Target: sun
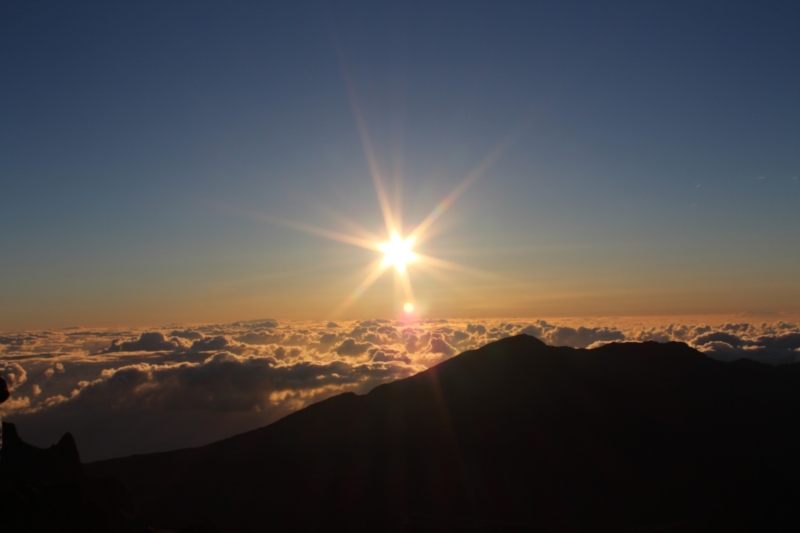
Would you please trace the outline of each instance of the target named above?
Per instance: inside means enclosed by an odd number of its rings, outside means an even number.
[[[463,192],[488,169],[506,150],[517,139],[533,124],[527,119],[504,138],[443,199],[415,226],[406,233],[407,226],[403,224],[400,194],[403,176],[395,176],[395,191],[398,196],[393,198],[388,194],[384,174],[379,167],[365,123],[352,89],[350,97],[368,165],[385,225],[385,232],[375,233],[362,227],[345,216],[335,213],[336,217],[347,224],[353,231],[346,233],[269,216],[268,220],[302,231],[343,243],[363,248],[383,255],[375,258],[365,270],[365,276],[338,307],[332,311],[331,316],[337,316],[361,297],[391,266],[395,269],[395,295],[399,302],[406,302],[401,306],[406,315],[419,314],[413,289],[408,265],[413,262],[426,271],[447,270],[459,273],[486,277],[488,273],[413,250],[415,246],[422,245],[423,250],[430,246],[430,238],[437,233],[431,228]],[[261,219],[263,215],[236,209]],[[381,234],[390,236],[387,241]]]
[[[322,228],[239,209],[237,211],[259,218],[264,218],[295,229],[382,254],[383,258],[376,258],[366,270],[365,277],[333,312],[331,316],[336,316],[359,299],[391,266],[395,268],[396,296],[406,303],[401,307],[409,315],[415,312],[415,300],[408,264],[415,263],[425,270],[448,270],[460,273],[486,277],[488,273],[423,253],[413,252],[414,246],[427,243],[427,248],[432,234],[431,228],[465,190],[486,172],[493,163],[518,139],[533,125],[532,118],[526,118],[497,143],[459,183],[430,212],[424,219],[403,236],[406,227],[402,222],[401,197],[402,175],[394,176],[396,197],[391,199],[387,191],[384,174],[379,166],[366,123],[347,70],[344,58],[340,55],[340,63],[347,86],[351,104],[369,169],[385,225],[385,235],[390,235],[387,241],[344,216],[333,213],[355,231],[348,234],[326,228]]]
[[[411,237],[403,238],[396,232],[391,234],[389,241],[382,243],[378,245],[379,250],[385,254],[382,263],[383,267],[393,266],[400,273],[405,272],[407,263],[415,262],[419,257],[412,250],[415,238]]]

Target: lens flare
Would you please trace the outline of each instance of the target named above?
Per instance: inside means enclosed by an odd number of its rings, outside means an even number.
[[[383,274],[390,267],[394,267],[398,302],[406,301],[402,307],[407,315],[415,311],[413,288],[407,265],[416,262],[427,270],[443,269],[495,279],[492,275],[413,251],[413,247],[428,242],[432,234],[430,229],[464,191],[485,173],[494,162],[533,125],[533,117],[525,118],[502,139],[497,144],[459,184],[418,224],[403,236],[402,231],[403,226],[400,197],[402,176],[396,176],[397,195],[393,202],[385,183],[386,177],[379,167],[365,119],[361,111],[353,83],[342,51],[337,45],[337,53],[364,151],[389,240],[380,243],[379,237],[343,217],[350,227],[356,230],[357,235],[352,235],[238,209],[236,211],[258,218],[264,218],[301,231],[382,253],[383,257],[375,260],[365,277],[358,285],[332,313],[333,318],[360,298]]]
[[[396,196],[393,202],[386,185],[386,177],[379,166],[365,120],[355,93],[355,87],[342,51],[337,42],[337,54],[369,170],[373,183],[389,240],[380,243],[380,237],[342,216],[336,216],[356,231],[356,236],[239,208],[232,208],[237,212],[253,218],[266,220],[346,244],[353,245],[383,254],[382,259],[377,258],[367,270],[366,276],[332,313],[333,318],[360,298],[384,273],[390,267],[394,267],[398,302],[404,301],[403,310],[408,314],[414,312],[414,296],[411,279],[407,267],[408,263],[417,263],[427,271],[443,269],[498,280],[497,276],[413,251],[413,246],[428,243],[432,235],[431,228],[464,191],[485,173],[534,123],[534,116],[526,116],[482,158],[475,168],[418,224],[403,237],[401,233],[403,226],[401,207],[401,195],[402,175],[395,176]]]

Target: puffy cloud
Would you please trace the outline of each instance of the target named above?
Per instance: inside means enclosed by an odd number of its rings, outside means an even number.
[[[44,375],[45,377],[49,378],[58,373],[64,374],[65,370],[64,366],[61,362],[57,362],[50,367],[45,370]]]
[[[274,333],[271,331],[259,331],[257,332],[249,332],[243,335],[236,337],[236,340],[244,343],[251,344],[266,345],[280,343],[283,339],[283,335]]]
[[[142,363],[104,371],[99,379],[82,388],[73,401],[95,405],[103,404],[113,409],[134,409],[144,407],[160,410],[193,410],[244,411],[269,407],[271,394],[277,391],[290,390],[317,389],[333,384],[349,383],[358,380],[352,377],[353,366],[339,361],[323,364],[305,362],[293,365],[281,365],[274,358],[240,357],[229,352],[218,352],[201,363],[185,362],[161,365]]]
[[[2,374],[8,387],[9,391],[13,391],[18,388],[27,381],[27,372],[20,364],[12,362],[5,362],[2,368]]]
[[[140,334],[139,338],[134,341],[127,341],[119,342],[117,338],[112,343],[105,351],[106,353],[119,352],[154,351],[169,351],[184,347],[177,338],[167,339],[163,333],[159,332],[145,332]]]
[[[319,337],[318,341],[320,345],[325,346],[329,346],[333,344],[338,340],[339,336],[333,333],[322,333]]]
[[[719,341],[713,341],[704,345],[700,348],[705,354],[716,359],[724,361],[733,361],[745,358],[755,360],[764,363],[776,365],[795,363],[800,362],[800,350],[792,350],[768,348],[756,345],[739,348],[733,346],[727,343]]]
[[[751,327],[751,324],[737,330],[741,333],[734,334],[719,330],[726,328],[717,328],[689,340],[691,344],[711,357],[725,361],[730,361],[745,358],[775,365],[794,363],[800,361],[800,332],[784,332],[788,329],[785,325],[775,326]],[[762,334],[768,330],[770,334]]]
[[[354,338],[347,338],[338,346],[334,350],[337,354],[347,356],[355,356],[364,354],[373,345],[367,342],[363,343],[358,343]]]
[[[268,328],[274,328],[278,327],[278,321],[273,319],[262,319],[258,320],[239,322],[235,322],[230,325],[236,327],[242,327],[251,329]]]
[[[796,350],[800,349],[800,332],[794,332],[777,335],[766,335],[758,336],[753,343],[754,345],[777,350]]]
[[[12,396],[0,405],[0,417],[4,418],[9,414],[23,412],[30,407],[31,403],[30,398],[26,396]],[[2,442],[0,439],[0,445]]]
[[[485,326],[480,324],[468,324],[466,327],[466,331],[469,333],[474,333],[480,335],[484,335],[487,331]]]
[[[452,335],[451,340],[455,343],[461,342],[470,338],[470,334],[463,331],[454,331]]]
[[[203,334],[199,332],[193,330],[187,329],[182,330],[174,330],[169,333],[169,336],[174,337],[183,338],[189,340],[197,340],[203,338]]]
[[[39,339],[35,335],[27,334],[18,334],[14,335],[8,335],[0,336],[0,345],[4,345],[14,347],[21,347],[34,345],[38,343]]]
[[[310,355],[303,349],[299,347],[271,346],[270,348],[272,351],[270,356],[279,361],[286,363],[309,360]],[[268,357],[270,352],[266,350],[265,353]]]
[[[556,327],[548,336],[551,344],[559,346],[570,346],[580,348],[584,348],[599,341],[621,341],[625,340],[625,335],[621,332],[616,330],[605,328],[592,328],[580,327],[576,329],[569,327]]]
[[[410,365],[412,362],[411,358],[403,351],[389,348],[374,348],[369,351],[372,361],[379,362],[387,362],[400,361]]]
[[[468,320],[392,322],[385,320],[322,322],[282,322],[268,320],[133,330],[96,330],[78,329],[0,334],[0,371],[12,387],[11,398],[2,405],[3,416],[20,424],[20,429],[34,444],[49,445],[68,429],[76,435],[86,460],[200,444],[259,427],[306,405],[342,391],[366,392],[377,384],[411,375],[465,350],[474,349],[492,340],[522,333],[532,335],[549,344],[593,348],[612,341],[683,341],[716,359],[731,361],[744,357],[772,364],[800,361],[800,327],[786,320],[761,323],[739,320],[718,324],[649,322],[637,320]]]
[[[102,371],[97,379],[79,384],[72,394],[51,396],[34,407],[29,397],[21,398],[11,406],[26,421],[41,425],[52,424],[56,421],[82,419],[84,423],[75,429],[76,436],[90,436],[94,431],[86,421],[95,418],[106,420],[134,418],[134,423],[114,428],[120,442],[103,450],[95,450],[96,444],[89,442],[89,456],[112,456],[135,445],[140,433],[147,428],[146,419],[174,420],[175,427],[186,426],[185,416],[198,419],[192,430],[195,445],[207,440],[207,421],[222,417],[239,423],[230,428],[236,433],[264,425],[310,403],[347,390],[366,392],[379,384],[416,373],[417,369],[407,364],[401,356],[380,358],[361,363],[350,363],[339,360],[323,362],[306,361],[284,364],[271,357],[241,356],[227,352],[218,352],[198,363],[184,362],[161,364],[139,363]],[[160,440],[162,450],[181,443],[167,433]]]
[[[223,335],[218,335],[216,336],[203,338],[192,343],[190,350],[196,352],[204,352],[224,350],[230,350],[240,348],[243,346],[232,341]]]
[[[415,353],[419,351],[419,346],[420,338],[412,331],[405,331],[403,335],[405,348],[407,352],[411,353]]]
[[[714,332],[705,333],[697,337],[692,341],[695,346],[710,345],[714,343],[725,343],[730,346],[735,347],[740,347],[743,343],[742,339],[736,335],[723,331],[712,331]]]
[[[520,334],[525,334],[539,338],[543,338],[543,330],[541,326],[532,324],[526,326],[519,331]]]
[[[263,319],[265,320],[251,322],[248,324],[252,327],[270,328],[274,328],[278,327],[278,321],[273,319]]]
[[[441,337],[437,336],[430,339],[430,353],[441,354],[449,357],[455,354],[455,349],[451,346]]]

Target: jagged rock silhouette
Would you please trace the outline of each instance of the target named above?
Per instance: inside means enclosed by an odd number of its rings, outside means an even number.
[[[308,407],[269,426],[203,447],[110,460],[86,465],[88,476],[116,476],[131,490],[138,512],[152,526],[178,528],[190,522],[216,524],[222,531],[309,530],[434,530],[649,531],[770,530],[796,519],[794,485],[800,470],[796,454],[800,440],[800,365],[773,367],[752,362],[728,363],[716,362],[682,343],[614,343],[592,350],[548,346],[534,338],[520,334],[459,355],[420,374],[378,387],[364,396],[346,393]]]
[[[3,422],[2,427],[4,440],[3,446],[0,450],[0,479],[5,485],[16,480],[24,480],[28,483],[50,485],[62,483],[71,483],[79,481],[82,476],[81,464],[76,444],[72,435],[68,433],[63,436],[56,445],[46,449],[40,449],[21,440],[14,424]]]
[[[8,389],[7,384],[4,378],[0,376],[0,404],[4,403],[10,396],[10,393]]]
[[[3,441],[0,450],[0,530],[4,533],[62,533],[109,533],[113,532],[142,533],[150,530],[131,517],[129,495],[119,482],[110,478],[91,480],[84,477],[77,446],[71,434],[67,433],[55,445],[44,449],[28,444],[21,439],[14,424],[2,422]],[[0,389],[5,391],[4,380]]]

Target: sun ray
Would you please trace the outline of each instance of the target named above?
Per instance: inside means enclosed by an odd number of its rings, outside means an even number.
[[[214,203],[213,205],[219,209],[239,214],[252,219],[277,224],[303,232],[327,238],[335,241],[360,247],[371,250],[379,250],[377,239],[365,238],[334,231],[290,220],[249,209],[221,203]]]
[[[428,240],[437,233],[431,230],[433,225],[466,190],[472,183],[485,174],[492,164],[532,126],[532,118],[523,121],[499,142],[457,186],[408,234],[404,234],[402,223],[402,166],[397,169],[399,175],[394,177],[393,204],[387,191],[387,186],[380,168],[365,119],[356,94],[355,85],[341,46],[334,34],[334,44],[367,164],[383,217],[388,241],[383,240],[337,212],[332,216],[357,235],[345,233],[289,220],[247,209],[228,206],[221,207],[252,218],[273,222],[300,231],[347,244],[383,253],[383,258],[372,263],[365,277],[333,312],[333,316],[337,316],[354,303],[392,265],[395,271],[395,298],[402,289],[405,311],[413,310],[415,298],[407,264],[418,262],[420,267],[428,271],[445,270],[487,279],[500,280],[498,276],[449,261],[417,253],[412,249],[415,245]],[[444,277],[448,281],[452,281],[452,277]]]
[[[410,277],[407,270],[397,271],[397,276],[399,279],[404,292],[404,301],[412,303],[416,300],[415,299],[411,282]]]
[[[417,254],[420,264],[439,268],[473,276],[488,279],[498,280],[503,279],[499,276],[482,270],[469,267],[453,262],[421,254]]]
[[[452,275],[448,275],[447,271],[422,263],[421,262],[418,266],[419,269],[427,274],[440,283],[447,284],[451,285],[457,282]]]
[[[307,233],[323,237],[346,244],[349,244],[371,250],[379,250],[379,245],[376,241],[330,230],[276,217],[269,217],[276,223]]]
[[[342,312],[353,304],[383,273],[389,267],[382,262],[384,261],[377,261],[373,264],[375,265],[370,272],[365,278],[345,299],[332,313],[331,318],[335,318]]]
[[[347,90],[351,106],[360,136],[364,152],[386,226],[390,233],[399,231],[400,229],[394,218],[390,201],[386,190],[366,123],[365,119],[359,105],[353,81],[342,49],[337,39],[334,40],[341,71]]]
[[[437,205],[425,219],[413,229],[410,235],[418,242],[423,242],[430,226],[437,220],[470,185],[484,174],[492,164],[512,146],[531,126],[533,122],[533,117],[522,121],[505,136],[457,186],[441,201]]]
[[[395,275],[393,278],[393,295],[395,304],[396,306],[398,302],[402,303],[404,300],[403,290],[402,283],[399,276]]]
[[[381,240],[381,236],[368,230],[344,214],[335,210],[321,202],[313,202],[314,209],[320,212],[325,212],[329,217],[350,230],[354,235],[373,242],[377,242]]]

